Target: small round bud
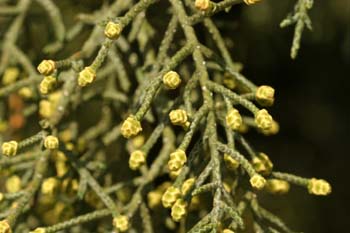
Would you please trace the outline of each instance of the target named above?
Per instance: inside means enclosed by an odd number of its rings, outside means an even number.
[[[139,134],[142,130],[142,128],[140,122],[134,117],[136,116],[130,115],[123,123],[121,127],[121,134],[126,138],[130,138]]]
[[[140,150],[135,150],[137,151],[132,152],[129,159],[129,166],[132,170],[136,170],[142,165],[146,162],[146,160],[144,152]]]
[[[273,119],[266,109],[260,109],[255,115],[255,122],[258,128],[262,129],[263,130],[267,130],[271,128],[273,123]]]
[[[88,66],[89,67],[85,67],[79,74],[78,79],[78,85],[82,87],[83,87],[87,85],[92,83],[96,78],[96,72],[92,67]]]
[[[19,89],[18,94],[25,99],[29,99],[29,98],[33,97],[33,92],[31,88],[27,87],[22,87],[24,88]]]
[[[47,94],[53,90],[57,82],[56,83],[56,78],[52,76],[45,76],[43,80],[41,82],[39,86],[39,90],[41,94]]]
[[[180,169],[186,163],[187,159],[187,157],[185,151],[179,149],[174,152],[170,154],[170,159],[168,163],[168,167],[170,171],[175,171]]]
[[[252,162],[253,168],[254,166],[255,171],[265,176],[268,176],[271,172],[273,168],[273,164],[269,158],[265,153],[260,152],[257,156],[253,158]]]
[[[260,190],[265,187],[266,182],[265,178],[258,174],[253,175],[250,179],[250,183],[253,188]]]
[[[37,70],[38,70],[40,74],[47,76],[52,74],[56,68],[55,62],[52,60],[44,60],[38,65]]]
[[[53,112],[53,106],[50,101],[46,100],[41,100],[39,103],[39,113],[41,117],[46,118],[50,118],[52,116]]]
[[[235,170],[239,167],[239,163],[236,159],[232,158],[229,154],[224,154],[224,159],[225,165],[226,165],[228,169],[233,170]]]
[[[10,226],[7,220],[3,220],[1,221],[0,222],[0,233],[12,233],[11,227]]]
[[[174,205],[172,206],[171,211],[171,215],[173,220],[177,222],[178,222],[185,216],[187,212],[186,210],[187,206],[187,202],[182,199],[177,199]]]
[[[56,107],[59,101],[62,96],[62,91],[58,91],[51,93],[48,97],[48,99],[52,105]]]
[[[135,136],[134,138],[132,138],[131,142],[133,147],[135,148],[139,148],[144,145],[145,140],[145,136],[143,135],[139,135]]]
[[[202,204],[200,199],[199,196],[195,196],[193,197],[192,197],[190,202],[189,209],[191,211],[199,210],[199,209],[201,205]]]
[[[50,177],[50,178],[45,179],[42,184],[41,188],[41,192],[44,194],[51,195],[55,193],[59,185],[59,181],[55,178],[54,177]]]
[[[331,193],[332,189],[330,184],[326,181],[322,179],[311,178],[309,181],[307,188],[308,188],[308,192],[311,194],[318,195],[327,195]]]
[[[128,230],[129,228],[129,221],[128,217],[124,215],[120,215],[120,216],[113,218],[113,226],[118,230],[122,232],[124,232]]]
[[[152,191],[147,194],[148,206],[152,209],[159,205],[161,202],[162,197],[162,193],[158,190],[154,190],[156,191]]]
[[[195,6],[198,10],[205,11],[209,10],[211,8],[211,4],[212,4],[210,0],[196,0],[195,2]]]
[[[17,154],[18,144],[16,141],[12,140],[13,141],[5,142],[2,144],[2,154],[5,156],[15,156]]]
[[[4,72],[2,79],[2,84],[6,86],[7,85],[14,83],[17,79],[19,75],[19,73],[20,73],[18,68],[14,67],[11,67],[7,68]]]
[[[53,150],[58,148],[59,144],[59,141],[57,137],[51,135],[46,137],[45,136],[44,143],[44,147],[47,149]]]
[[[233,76],[231,75],[227,72],[225,72],[224,75],[223,84],[228,88],[232,90],[237,86],[237,84]]]
[[[169,114],[169,116],[170,120],[173,125],[185,126],[186,125],[188,120],[187,113],[185,110],[179,109],[175,109],[177,110],[172,110]]]
[[[181,79],[178,73],[174,71],[168,71],[163,77],[163,82],[165,86],[169,89],[175,89],[180,85],[181,81]]]
[[[169,175],[172,180],[175,180],[180,174],[182,170],[182,168],[180,168],[180,169],[172,171],[169,172]]]
[[[179,189],[173,186],[168,187],[162,196],[162,203],[165,208],[170,208],[181,195],[181,193]]]
[[[274,88],[271,87],[266,85],[261,85],[263,86],[258,87],[255,94],[256,100],[260,105],[265,106],[269,106],[273,105],[274,101],[274,96],[275,92]]]
[[[280,128],[278,122],[277,122],[274,120],[273,119],[272,125],[269,129],[265,130],[260,130],[261,132],[262,133],[267,136],[274,135],[278,133]]]
[[[244,2],[248,5],[254,4],[260,1],[261,0],[244,0]]]
[[[35,230],[28,232],[31,233],[46,233],[46,232],[45,228],[38,227],[40,228],[36,228]]]
[[[235,233],[235,232],[229,229],[225,229],[221,232],[224,233]]]
[[[226,116],[226,122],[227,126],[231,128],[233,130],[238,130],[242,124],[242,118],[238,111],[238,110],[233,108],[229,110]]]
[[[56,161],[55,165],[56,171],[58,177],[63,177],[68,171],[68,167],[66,163],[67,162],[61,161]]]
[[[240,127],[237,131],[242,134],[247,133],[249,130],[249,126],[245,123],[243,122]]]
[[[10,193],[14,193],[20,191],[21,189],[21,180],[19,176],[15,175],[14,175],[10,177],[6,180],[5,187],[6,185],[6,190]]]
[[[104,33],[106,37],[112,40],[114,40],[118,39],[122,31],[122,27],[120,23],[116,23],[109,21],[111,22],[108,22],[105,28]]]
[[[290,188],[290,186],[288,182],[283,180],[275,179],[269,179],[266,184],[265,189],[268,192],[274,194],[284,194],[288,192]]]
[[[193,186],[195,182],[195,178],[192,178],[185,180],[181,187],[181,192],[184,197],[190,190]]]

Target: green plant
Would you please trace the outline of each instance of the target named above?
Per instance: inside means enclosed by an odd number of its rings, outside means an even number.
[[[212,16],[223,11],[229,11],[238,4],[253,5],[257,0],[189,1],[121,0],[106,2],[97,10],[77,16],[77,21],[67,29],[63,20],[70,8],[63,11],[51,0],[19,0],[13,5],[0,2],[0,15],[5,15],[6,33],[1,38],[1,57],[0,70],[3,85],[0,89],[1,105],[1,139],[11,136],[10,140],[2,143],[1,171],[6,190],[0,194],[1,215],[0,233],[21,232],[49,233],[62,231],[81,232],[111,232],[113,228],[119,231],[135,230],[144,232],[165,231],[180,229],[187,232],[239,232],[249,225],[257,232],[292,232],[282,220],[261,206],[256,198],[261,191],[284,195],[293,184],[307,188],[310,194],[327,195],[332,191],[327,181],[313,178],[309,179],[275,171],[273,164],[267,155],[254,149],[243,135],[249,126],[266,135],[278,133],[278,124],[265,108],[273,105],[275,89],[267,85],[257,86],[241,74],[242,65],[234,61]],[[294,14],[282,21],[281,26],[296,24],[291,54],[292,58],[296,57],[304,25],[311,26],[307,11],[313,5],[311,0],[297,0]],[[49,35],[42,49],[28,47],[24,28],[36,25],[25,26],[25,20],[46,15],[50,18]],[[38,126],[30,127],[23,122],[27,119],[31,122],[39,122]],[[200,23],[208,33],[199,37]],[[253,213],[247,221],[246,212]],[[164,34],[159,40],[155,33]],[[36,71],[32,64],[39,64]],[[35,134],[26,138],[35,129]],[[123,168],[128,164],[131,169]]]

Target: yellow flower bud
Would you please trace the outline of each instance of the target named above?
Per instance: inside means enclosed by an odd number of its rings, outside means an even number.
[[[189,124],[188,120],[187,113],[185,110],[179,109],[175,109],[177,110],[173,110],[169,113],[169,117],[172,124],[175,125],[183,126],[184,127]]]
[[[44,60],[38,65],[37,70],[38,70],[40,74],[47,76],[52,74],[56,68],[55,62],[52,60]]]
[[[166,216],[164,223],[165,227],[170,230],[173,231],[175,231],[176,227],[177,229],[176,223],[171,219],[173,218],[167,217]]]
[[[55,178],[54,177],[50,177],[50,178],[45,179],[42,184],[41,188],[41,192],[44,194],[51,195],[55,193],[59,185],[59,181]]]
[[[237,84],[234,78],[233,77],[233,76],[226,72],[225,74],[224,72],[224,75],[223,84],[228,88],[232,90],[233,89],[237,86]]]
[[[168,71],[163,77],[163,84],[167,87],[165,88],[171,89],[175,89],[180,85],[182,80],[181,79],[178,73],[174,71]]]
[[[123,29],[121,24],[120,23],[116,23],[109,21],[111,22],[108,22],[105,28],[104,33],[106,37],[112,40],[114,40],[118,39]]]
[[[132,152],[129,159],[129,166],[132,170],[136,170],[142,165],[146,162],[146,158],[144,152],[140,150],[135,150],[137,151]]]
[[[162,197],[162,193],[158,190],[154,190],[156,191],[152,191],[147,194],[148,206],[152,209],[159,205],[161,202]]]
[[[57,137],[50,135],[51,136],[47,136],[44,140],[44,147],[47,149],[52,149],[50,150],[57,149],[59,145],[59,141]]]
[[[170,208],[181,195],[181,193],[179,189],[173,186],[168,187],[162,196],[162,203],[165,208]]]
[[[45,228],[43,228],[39,227],[41,228],[37,228],[33,231],[28,232],[30,233],[45,233],[46,232]]]
[[[132,144],[135,148],[139,148],[144,144],[145,140],[145,136],[143,135],[138,135],[131,139]]]
[[[4,198],[4,195],[1,191],[0,194],[0,204]]]
[[[43,94],[47,94],[53,90],[57,82],[56,78],[52,76],[45,76],[43,80],[41,82],[39,88],[40,93]]]
[[[87,85],[92,83],[96,78],[96,71],[91,67],[86,67],[79,73],[78,80],[78,85],[82,87],[83,87]]]
[[[142,130],[142,128],[140,122],[132,115],[130,115],[123,123],[121,127],[121,133],[125,138],[129,138],[138,135]]]
[[[243,122],[237,131],[242,134],[247,133],[249,130],[249,126],[245,123]]]
[[[58,91],[51,93],[48,97],[48,99],[53,106],[56,107],[59,101],[62,96],[62,91]]]
[[[226,122],[227,126],[231,128],[233,130],[238,130],[242,124],[242,118],[238,111],[238,110],[233,108],[228,111],[226,117]]]
[[[191,178],[186,180],[185,180],[181,187],[181,192],[183,196],[187,194],[193,186],[195,182],[195,178]]]
[[[29,98],[33,97],[33,92],[31,88],[27,87],[22,87],[24,88],[19,89],[18,94],[25,99],[29,99]]]
[[[248,5],[254,4],[260,1],[261,0],[244,0],[244,2]]]
[[[123,215],[119,215],[118,217],[114,217],[113,220],[113,226],[118,230],[122,232],[124,232],[128,230],[129,228],[129,220],[127,216]]]
[[[309,194],[320,195],[327,195],[331,193],[332,189],[330,184],[326,181],[322,179],[311,178],[309,181],[308,186],[307,185]]]
[[[59,140],[63,142],[70,142],[73,138],[73,133],[71,128],[68,128],[62,131],[58,134],[59,136]]]
[[[152,209],[158,206],[159,206],[162,201],[162,197],[165,190],[171,186],[171,183],[169,182],[164,182],[155,189],[156,190],[151,191],[147,194],[148,206]]]
[[[67,162],[61,161],[57,161],[55,164],[56,172],[58,177],[63,177],[68,171],[68,167],[66,163]]]
[[[182,168],[180,168],[180,169],[172,171],[169,172],[169,175],[172,180],[176,179],[178,177],[181,172]]]
[[[235,232],[229,229],[225,229],[221,232],[224,233],[235,233]]]
[[[260,190],[265,187],[266,182],[265,178],[258,174],[253,175],[250,179],[250,183],[252,187],[257,189]]]
[[[189,206],[189,210],[192,211],[197,210],[199,209],[201,204],[203,204],[200,199],[199,196],[195,196],[191,198],[191,201]]]
[[[3,220],[1,221],[0,222],[0,233],[12,233],[11,227],[10,226],[7,220]]]
[[[224,159],[225,165],[226,165],[228,169],[233,170],[235,170],[239,167],[239,163],[236,159],[232,158],[229,154],[224,154]]]
[[[266,109],[262,109],[258,111],[255,116],[255,122],[258,128],[262,129],[263,130],[268,130],[272,127],[273,121],[273,120],[271,116]]]
[[[67,158],[65,154],[61,151],[57,151],[54,155],[54,157],[55,161],[59,162],[63,162],[67,161]]]
[[[17,79],[19,75],[19,73],[20,73],[18,68],[14,67],[11,67],[7,68],[4,72],[2,79],[2,84],[4,85],[8,85],[14,83]]]
[[[21,180],[19,176],[15,175],[12,176],[7,179],[5,184],[6,188],[6,189],[9,193],[13,193],[17,192],[21,190]]]
[[[210,9],[212,4],[210,0],[196,0],[195,2],[195,6],[198,10],[205,11]]]
[[[256,171],[257,172],[265,176],[268,176],[271,172],[273,168],[273,165],[271,161],[268,156],[264,153],[260,152],[257,156],[253,158],[252,163],[253,166]]]
[[[49,102],[51,101],[45,100],[41,100],[39,103],[39,112],[40,116],[42,116],[44,118],[50,118],[52,116],[53,112],[53,105]]]
[[[13,141],[5,142],[2,144],[2,154],[5,156],[15,156],[17,154],[18,144],[16,141],[12,140]]]
[[[256,100],[260,105],[265,106],[269,106],[273,105],[274,101],[274,96],[275,92],[274,88],[271,87],[266,85],[261,85],[263,86],[258,87],[255,94]]]
[[[168,167],[170,171],[174,171],[178,170],[186,163],[187,159],[187,157],[185,151],[179,149],[174,152],[170,154],[170,159],[168,163]]]
[[[177,199],[174,205],[172,206],[171,211],[171,215],[173,220],[177,222],[178,222],[185,216],[187,212],[186,210],[187,206],[187,202],[182,199]]]
[[[277,122],[273,120],[272,125],[269,129],[265,130],[260,130],[261,132],[262,133],[267,136],[274,135],[278,133],[280,128],[278,122]]]
[[[167,188],[171,187],[172,183],[169,181],[165,181],[167,182],[164,182],[160,185],[157,187],[157,190],[161,191],[163,193]]]
[[[283,180],[275,179],[268,179],[265,188],[266,191],[270,192],[268,193],[277,194],[284,194],[288,192],[290,188],[290,186],[288,182]]]

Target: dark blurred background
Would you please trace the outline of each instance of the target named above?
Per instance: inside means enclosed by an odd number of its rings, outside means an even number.
[[[286,196],[276,197],[267,196],[262,198],[266,207],[283,218],[293,230],[314,233],[331,233],[350,232],[349,209],[350,190],[349,185],[349,170],[350,157],[348,152],[350,125],[349,91],[350,79],[350,1],[346,0],[315,1],[310,14],[313,25],[313,31],[305,30],[303,34],[299,54],[296,60],[292,60],[289,55],[294,31],[294,26],[284,29],[279,29],[279,24],[283,19],[293,8],[295,0],[267,0],[250,7],[244,7],[232,9],[230,14],[223,16],[218,20],[226,20],[230,17],[239,17],[238,24],[232,23],[226,35],[234,39],[233,57],[244,64],[243,73],[257,84],[267,84],[276,88],[276,104],[270,110],[275,118],[279,121],[281,128],[280,134],[269,138],[255,137],[256,148],[268,152],[274,162],[276,169],[308,177],[324,178],[332,184],[333,192],[329,197],[319,197],[308,195],[304,189],[293,186],[290,193]]]

